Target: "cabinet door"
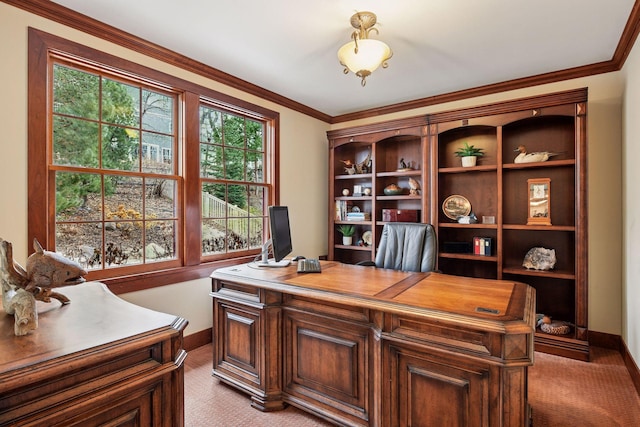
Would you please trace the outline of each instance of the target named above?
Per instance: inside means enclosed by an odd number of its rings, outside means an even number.
[[[369,364],[369,336],[371,332],[369,327],[322,316],[290,311],[285,311],[284,320],[284,352],[285,356],[284,377],[284,392],[295,400],[303,400],[312,410],[339,422],[351,425],[367,425],[370,417],[368,392]]]
[[[488,425],[490,405],[489,392],[489,381],[491,373],[488,367],[474,365],[471,361],[463,361],[444,355],[433,355],[423,351],[414,351],[399,345],[387,343],[384,345],[383,364],[383,376],[389,380],[389,387],[383,388],[383,415],[385,425],[423,427],[484,426]]]
[[[214,339],[214,374],[220,374],[238,381],[247,386],[262,388],[260,367],[261,357],[259,343],[259,337],[261,314],[259,309],[227,301],[215,300],[214,315],[214,331],[218,332]]]

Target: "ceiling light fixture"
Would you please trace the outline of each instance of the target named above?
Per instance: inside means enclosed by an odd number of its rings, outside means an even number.
[[[392,56],[392,52],[388,45],[381,41],[370,39],[369,34],[373,29],[379,35],[378,29],[373,27],[377,24],[377,18],[375,14],[371,12],[357,12],[351,17],[350,22],[352,26],[357,29],[351,35],[352,41],[345,44],[338,51],[338,56],[340,64],[344,66],[344,73],[347,74],[351,71],[357,76],[361,78],[361,85],[365,87],[367,77],[380,66],[386,69],[388,65],[386,61]]]

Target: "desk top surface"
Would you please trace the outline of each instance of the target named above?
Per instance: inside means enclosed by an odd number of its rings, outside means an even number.
[[[89,282],[70,287],[55,288],[70,299],[72,303],[62,306],[56,299],[49,303],[37,302],[39,327],[23,336],[14,336],[14,316],[6,315],[0,303],[0,379],[2,373],[65,356],[81,351],[111,344],[137,336],[144,336],[162,330],[172,334],[186,327],[186,321],[179,317],[147,309],[127,302],[111,293],[104,284],[97,282]]]
[[[507,326],[533,333],[533,319],[535,315],[535,290],[526,284],[513,281],[472,278],[435,273],[416,273],[352,265],[328,261],[322,261],[322,273],[298,274],[295,263],[283,268],[258,267],[253,263],[227,267],[214,271],[211,277],[215,279],[228,280],[295,295],[308,296],[321,300],[378,309],[393,312],[435,317],[458,322],[476,322],[480,328],[506,331]]]

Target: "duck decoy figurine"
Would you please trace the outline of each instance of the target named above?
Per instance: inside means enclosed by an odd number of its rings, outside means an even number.
[[[515,151],[519,152],[519,153],[514,160],[514,163],[521,163],[542,162],[546,161],[553,156],[558,155],[558,153],[544,152],[536,152],[528,153],[524,145],[519,145]]]

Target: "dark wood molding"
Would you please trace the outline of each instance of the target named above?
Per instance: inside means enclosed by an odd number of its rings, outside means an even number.
[[[640,371],[638,367],[630,353],[628,348],[623,340],[621,340],[621,354],[631,378],[634,385],[638,394],[640,395]]]
[[[620,40],[611,60],[583,66],[536,75],[418,99],[336,116],[331,116],[256,85],[250,83],[182,55],[86,16],[47,0],[0,0],[10,5],[135,51],[240,90],[330,124],[335,124],[359,119],[363,119],[475,97],[550,83],[620,70],[629,54],[640,30],[640,0],[635,2]]]
[[[594,331],[590,330],[588,335],[589,337],[589,343],[594,346],[618,351],[622,353],[622,340],[620,335],[617,335]]]
[[[212,342],[212,328],[209,328],[190,335],[185,335],[183,344],[185,351],[189,352]]]
[[[613,62],[617,64],[619,70],[621,69],[625,62],[635,42],[640,31],[640,1],[636,0],[632,9],[628,20],[622,34],[619,42],[612,58]]]

